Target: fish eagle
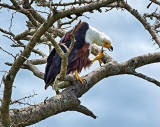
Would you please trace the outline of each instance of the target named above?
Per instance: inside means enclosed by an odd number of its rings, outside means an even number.
[[[89,55],[91,51],[91,47],[94,43],[100,46],[105,47],[112,51],[113,49],[113,47],[111,45],[111,39],[105,34],[92,27],[86,22],[83,22],[79,24],[74,33],[75,39],[75,43],[73,48],[69,55],[68,60],[67,70],[66,74],[73,73],[75,72],[75,77],[78,81],[79,79],[81,83],[84,84],[83,78],[79,77],[78,74],[79,73],[81,72],[82,68],[85,68],[90,66],[95,60],[99,60],[100,63],[102,61],[100,60],[103,55],[103,53],[102,51],[92,60],[89,59]],[[47,60],[47,62],[45,70],[44,80],[46,85],[45,84],[45,89],[47,89],[50,84],[55,80],[56,76],[60,73],[61,67],[61,59],[59,55],[54,48],[51,52]],[[72,30],[70,30],[64,35],[60,41],[60,43],[62,43],[69,48],[70,45],[72,41],[72,37],[71,36]],[[66,52],[66,48],[62,45],[60,46],[63,51]]]

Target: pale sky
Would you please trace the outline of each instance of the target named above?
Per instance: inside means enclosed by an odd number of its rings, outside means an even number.
[[[123,75],[119,76],[115,76],[109,77],[104,79],[98,83],[85,94],[80,98],[81,103],[93,111],[98,118],[96,120],[77,112],[72,111],[64,112],[46,119],[36,124],[29,126],[30,127],[86,127],[90,126],[95,127],[107,127],[159,127],[160,123],[160,88],[155,85],[137,77],[128,75]],[[123,62],[133,57],[144,54],[154,52],[158,52],[159,50],[157,44],[153,45],[154,41],[151,40],[151,37],[138,20],[129,13],[120,9],[114,9],[106,13],[105,13],[103,9],[103,13],[99,13],[95,11],[93,14],[85,13],[90,19],[84,17],[80,18],[82,21],[86,21],[93,27],[109,35],[113,42],[113,52],[106,51],[108,54],[120,62]],[[13,89],[13,93],[12,100],[17,99],[34,93],[32,92],[39,94],[32,99],[27,101],[33,103],[38,103],[44,100],[47,96],[50,97],[56,95],[50,87],[46,90],[44,90],[44,81],[33,76],[32,72],[25,70],[20,70],[17,75],[14,84],[15,88]],[[137,70],[160,81],[160,63],[155,63],[157,64],[148,65],[138,69]],[[23,16],[17,13],[13,21],[13,26],[12,30],[17,34],[23,31],[25,26],[25,21],[28,19]],[[128,3],[132,5],[134,8],[138,9],[141,13],[145,11],[150,12],[150,10],[155,10],[155,6],[152,5],[148,11],[145,7],[150,3],[145,0],[128,0]],[[11,15],[7,15],[7,11],[0,10],[0,27],[6,29],[7,29],[10,22]],[[14,60],[4,52],[0,51],[0,70],[7,70],[10,68],[7,66],[3,63]],[[1,32],[0,34],[0,46],[9,51],[15,54],[17,49],[15,48],[10,48],[11,41],[3,37]],[[84,75],[90,72],[99,66],[98,62],[95,62],[90,69],[82,72],[81,75]],[[48,52],[48,47],[44,45],[38,48],[42,49],[44,52]],[[44,73],[45,65],[38,67]],[[2,93],[3,84],[0,89],[0,97]],[[31,58],[35,58],[36,56],[32,54]],[[3,73],[0,73],[0,78],[1,78]],[[17,104],[12,107],[17,107]],[[90,56],[91,58],[94,56]]]

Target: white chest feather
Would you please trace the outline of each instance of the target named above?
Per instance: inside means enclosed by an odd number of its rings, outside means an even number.
[[[97,33],[96,29],[95,29],[91,27],[88,27],[90,28],[86,31],[85,40],[86,42],[90,44],[89,48],[89,52],[91,52],[91,48],[93,43],[97,43],[95,42],[100,40],[98,40],[99,36]]]

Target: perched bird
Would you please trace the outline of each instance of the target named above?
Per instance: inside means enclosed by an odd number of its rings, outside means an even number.
[[[93,43],[94,43],[100,46],[105,47],[112,51],[113,49],[113,47],[111,45],[111,39],[105,34],[99,31],[92,27],[86,22],[81,22],[83,23],[80,23],[74,33],[75,39],[75,43],[73,48],[70,54],[69,53],[67,70],[67,74],[76,72],[75,73],[75,77],[76,79],[81,81],[82,84],[84,84],[83,78],[79,77],[78,74],[79,73],[81,72],[82,68],[85,68],[90,66],[95,60],[99,60],[100,63],[102,61],[100,60],[103,55],[103,53],[102,51],[92,60],[89,59],[89,55],[91,51],[91,47]],[[54,81],[56,76],[60,73],[61,67],[61,59],[60,57],[54,48],[51,52],[47,60],[47,63],[45,71],[44,80],[46,84],[45,87],[45,89]],[[70,47],[72,37],[71,36],[72,30],[70,30],[63,36],[60,42],[61,43],[62,43],[69,48],[69,45]],[[66,48],[64,46],[60,46],[63,51],[66,52]]]

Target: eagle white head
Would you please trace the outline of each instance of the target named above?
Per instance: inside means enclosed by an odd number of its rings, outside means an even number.
[[[105,34],[90,26],[88,27],[90,28],[86,31],[86,35],[85,38],[86,42],[93,44],[94,43],[100,46],[108,48],[110,51],[113,51],[113,47],[111,46],[111,42],[112,42],[109,36]]]

